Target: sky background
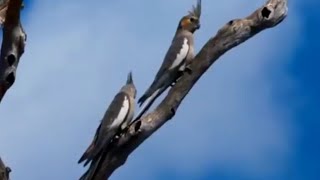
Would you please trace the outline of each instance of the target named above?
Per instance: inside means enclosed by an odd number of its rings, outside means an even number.
[[[318,9],[320,3],[315,0],[289,0],[289,14],[286,20],[275,28],[266,30],[222,56],[198,82],[181,105],[174,119],[166,124],[135,151],[130,156],[126,164],[115,172],[110,179],[119,180],[133,179],[168,180],[184,179],[189,180],[318,180],[320,169],[320,120],[320,85],[319,56],[320,24]],[[186,14],[195,0],[147,0],[125,1],[97,0],[93,3],[85,0],[41,0],[36,1],[28,0],[22,14],[22,22],[28,35],[26,50],[20,61],[16,82],[8,92],[0,106],[1,121],[0,134],[0,154],[5,163],[13,169],[11,176],[13,180],[71,180],[79,178],[85,170],[77,161],[92,140],[96,129],[107,107],[126,79],[127,73],[132,70],[139,98],[149,85],[158,69],[169,46],[180,18]],[[231,0],[221,1],[203,0],[203,13],[201,19],[201,29],[196,32],[196,52],[227,22],[234,18],[245,17],[263,4],[265,0]]]

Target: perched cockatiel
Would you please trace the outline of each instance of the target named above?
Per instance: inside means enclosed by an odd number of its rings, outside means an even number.
[[[167,52],[162,64],[156,75],[154,80],[151,85],[144,94],[138,101],[140,105],[140,111],[135,119],[139,119],[150,107],[157,97],[161,95],[167,88],[176,82],[176,81],[181,75],[185,68],[190,62],[194,57],[194,32],[200,28],[201,0],[198,0],[196,6],[193,6],[192,11],[189,11],[189,14],[181,18],[174,37],[172,41],[171,45]]]
[[[99,126],[96,131],[93,141],[86,151],[84,153],[78,162],[78,163],[82,163],[85,159],[86,161],[84,165],[85,166],[91,161],[95,158],[109,145],[111,141],[115,136],[117,134],[121,131],[125,129],[129,124],[133,118],[134,114],[134,110],[136,91],[135,85],[134,85],[131,72],[128,75],[126,84],[121,88],[120,92],[116,95],[111,103],[108,108]]]

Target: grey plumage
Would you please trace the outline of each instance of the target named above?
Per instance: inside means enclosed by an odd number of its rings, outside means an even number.
[[[191,11],[189,11],[189,15],[197,17],[199,19],[200,19],[201,13],[201,0],[198,0],[197,3],[197,4],[195,7],[193,4],[192,9]]]
[[[201,0],[198,0],[196,6],[193,6],[192,11],[189,11],[189,14],[181,18],[177,29],[175,35],[169,48],[166,54],[162,64],[156,75],[154,80],[151,85],[142,96],[138,101],[140,106],[140,110],[135,120],[139,119],[151,106],[156,99],[158,97],[170,86],[178,80],[185,68],[191,61],[194,57],[194,32],[200,28],[201,4]]]
[[[85,166],[90,162],[98,160],[102,152],[107,149],[110,143],[114,138],[116,134],[125,129],[129,124],[133,118],[134,112],[134,107],[135,103],[134,101],[136,94],[136,89],[132,79],[131,71],[128,75],[127,81],[126,83],[117,94],[109,106],[99,126],[96,131],[94,138],[91,144],[84,153],[77,163],[80,163],[86,161],[84,165]]]
[[[101,167],[101,164],[106,156],[106,150],[108,149],[106,149],[100,153],[98,157],[97,155],[92,161],[90,164],[90,166],[86,172],[78,179],[80,180],[94,180],[94,179],[96,175],[97,170]]]

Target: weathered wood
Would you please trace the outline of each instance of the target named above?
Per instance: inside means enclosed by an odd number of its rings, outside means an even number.
[[[22,0],[10,0],[6,14],[4,23],[3,32],[3,39],[1,48],[0,61],[0,103],[8,89],[12,86],[15,80],[16,76],[16,72],[19,62],[20,58],[24,52],[25,45],[26,39],[26,34],[23,29],[20,20],[20,11],[22,4]]]
[[[26,39],[26,35],[22,28],[20,21],[20,12],[22,5],[22,0],[4,0],[0,6],[0,25],[3,25],[3,39],[1,48],[0,61],[0,103],[7,90],[11,87],[14,82],[16,73],[17,65],[18,67],[19,60],[24,51],[25,43]],[[6,167],[0,157],[0,180],[9,180],[9,174],[12,170],[8,167]]]

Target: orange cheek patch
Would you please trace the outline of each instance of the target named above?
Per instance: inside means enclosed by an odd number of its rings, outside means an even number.
[[[181,26],[184,27],[190,24],[190,20],[188,19],[184,19],[183,21],[182,19]]]

